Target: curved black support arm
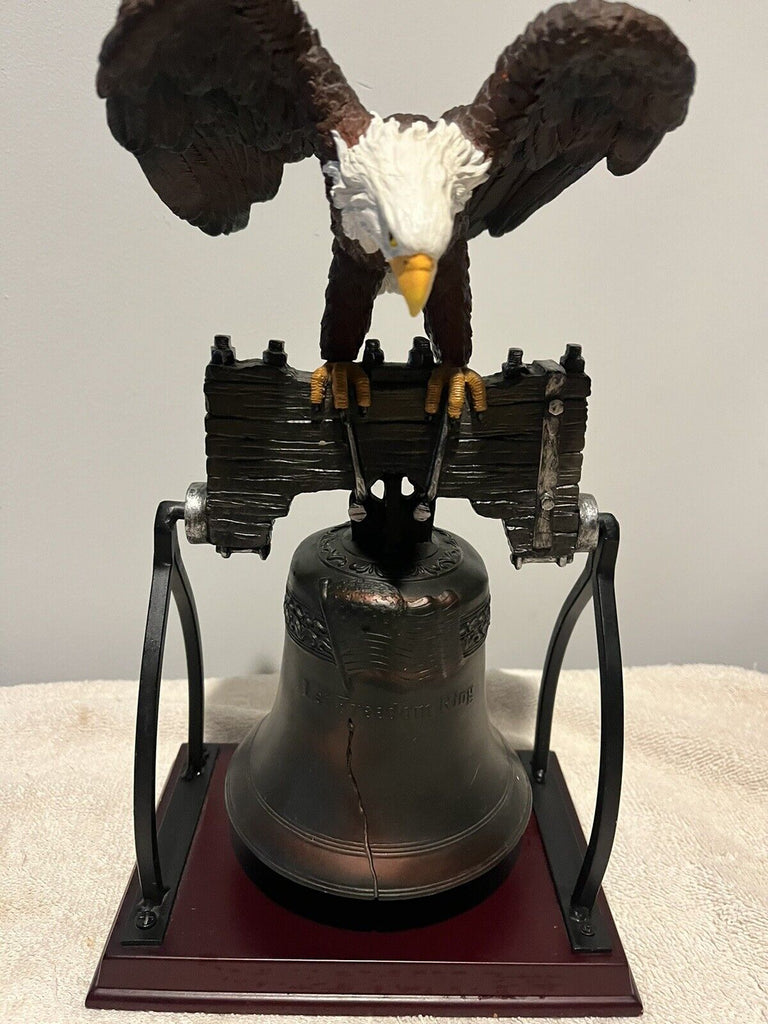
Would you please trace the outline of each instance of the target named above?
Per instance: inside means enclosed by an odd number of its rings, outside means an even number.
[[[572,909],[576,916],[588,915],[591,911],[611,855],[619,809],[622,780],[624,721],[623,677],[614,582],[614,574],[619,542],[619,524],[611,514],[600,515],[600,538],[595,555],[593,592],[600,678],[601,706],[601,744],[595,815],[587,852],[572,897]]]
[[[202,643],[196,607],[190,583],[182,561],[175,532],[172,531],[173,555],[173,571],[171,575],[171,587],[181,624],[185,650],[188,682],[188,762],[185,774],[187,778],[200,774],[203,769],[205,757],[203,742],[204,710],[204,682],[202,658]]]
[[[175,525],[184,515],[184,503],[166,501],[158,506],[154,526],[153,570],[140,673],[134,763],[134,829],[138,875],[143,900],[147,906],[159,907],[167,890],[161,872],[155,806],[157,735],[160,686],[170,596],[173,592],[181,619],[189,678],[189,757],[187,775],[198,775],[204,762],[203,739],[203,673],[199,626],[190,586],[181,559]]]
[[[532,766],[535,781],[544,782],[547,770],[555,702],[560,674],[566,650],[577,621],[592,596],[591,587],[595,570],[597,549],[589,554],[585,567],[567,597],[557,618],[550,640],[544,664],[538,703]]]
[[[623,754],[623,678],[614,581],[614,574],[619,542],[619,524],[613,515],[600,514],[598,545],[589,556],[584,570],[566,599],[556,622],[546,656],[539,699],[534,749],[531,760],[531,774],[535,786],[545,786],[555,700],[559,677],[566,649],[577,620],[591,598],[594,606],[600,678],[601,706],[601,731],[600,760],[595,813],[589,843],[573,889],[568,891],[567,904],[563,909],[572,942],[581,942],[594,934],[589,918],[612,851],[620,800]]]

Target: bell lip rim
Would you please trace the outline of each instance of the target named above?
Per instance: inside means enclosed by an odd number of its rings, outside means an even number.
[[[279,876],[293,883],[330,896],[371,901],[402,901],[437,895],[475,881],[510,857],[520,843],[527,828],[533,808],[533,795],[530,782],[519,758],[503,736],[498,733],[512,770],[512,776],[501,798],[494,809],[497,813],[483,819],[483,827],[488,828],[503,812],[503,807],[512,802],[512,794],[524,795],[524,800],[514,828],[509,829],[507,841],[482,861],[458,873],[429,884],[395,888],[385,884],[378,873],[375,891],[373,881],[362,887],[300,874],[279,863],[263,848],[258,849],[245,836],[233,817],[232,776],[228,769],[224,789],[225,805],[230,828],[239,841],[233,844],[237,858],[246,872],[249,866],[242,855],[246,853]],[[452,845],[450,841],[437,849],[428,847],[422,854],[411,852],[378,856],[380,864],[404,856],[415,862],[442,855]],[[337,845],[322,847],[328,852],[340,853],[345,859],[367,869],[369,864],[364,843],[360,843],[358,848],[340,850]],[[239,753],[249,748],[264,720],[263,718],[238,747],[229,768]],[[270,814],[264,818],[266,809],[260,800],[262,820],[285,833],[282,820]],[[299,839],[303,847],[317,850],[320,844],[291,829],[291,834]],[[457,843],[467,841],[466,834],[462,834]],[[481,829],[474,829],[469,835],[477,835]]]
[[[247,873],[247,866],[242,855],[244,850],[254,860],[287,881],[328,896],[363,902],[402,902],[421,899],[446,893],[478,880],[515,854],[521,844],[526,828],[511,845],[482,863],[479,867],[454,876],[446,881],[426,887],[422,886],[396,889],[383,887],[379,884],[378,893],[374,893],[373,888],[343,886],[308,878],[281,868],[265,856],[256,853],[244,839],[241,833],[230,819],[230,827],[239,840],[240,845],[233,844],[238,861]]]
[[[511,790],[520,786],[521,781],[516,769],[509,778],[496,803],[481,817],[469,826],[442,839],[425,842],[418,841],[382,844],[370,843],[369,848],[372,855],[379,859],[390,860],[397,858],[427,856],[443,852],[460,843],[465,843],[491,823],[511,800]],[[270,820],[303,843],[345,856],[358,858],[367,856],[365,843],[361,841],[340,840],[324,833],[310,831],[295,824],[272,807],[255,785],[252,776],[248,773],[246,784],[261,808]],[[244,750],[251,747],[265,718],[244,741]],[[505,752],[509,755],[509,749],[503,737],[498,735]],[[228,797],[229,789],[227,785],[224,798]],[[530,815],[530,807],[527,816],[523,814],[527,820]]]

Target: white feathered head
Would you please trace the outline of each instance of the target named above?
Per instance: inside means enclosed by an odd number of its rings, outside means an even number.
[[[414,315],[425,304],[439,262],[451,241],[455,217],[465,206],[473,190],[486,180],[490,161],[456,126],[441,119],[432,126],[421,120],[402,127],[395,119],[385,120],[374,114],[367,130],[355,145],[350,146],[334,131],[338,159],[324,164],[323,171],[331,180],[331,200],[340,211],[343,231],[368,253],[381,252],[390,265]]]

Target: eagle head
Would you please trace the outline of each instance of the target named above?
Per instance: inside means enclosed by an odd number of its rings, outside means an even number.
[[[451,242],[456,216],[463,210],[473,190],[487,179],[490,160],[453,124],[441,119],[434,124],[420,119],[404,124],[393,118],[385,120],[374,114],[365,133],[351,147],[334,131],[337,160],[326,163],[322,169],[331,182],[331,201],[341,212],[342,230],[368,253],[380,252],[392,270],[384,285],[385,290],[398,290],[404,295],[412,316],[418,315],[428,300],[439,262]]]

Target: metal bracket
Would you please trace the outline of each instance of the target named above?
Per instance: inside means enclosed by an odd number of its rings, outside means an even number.
[[[187,541],[192,544],[202,544],[208,542],[207,490],[207,484],[203,482],[194,482],[189,485],[186,493],[183,517]]]
[[[170,802],[161,823],[157,840],[165,892],[159,904],[141,895],[126,919],[121,935],[121,944],[133,946],[162,945],[183,872],[212,776],[219,749],[218,745],[206,745],[204,749],[205,761],[201,771],[194,775],[183,774],[174,788]]]
[[[547,404],[543,416],[540,465],[537,486],[537,500],[533,532],[532,547],[535,551],[547,550],[551,548],[553,540],[552,515],[556,502],[556,491],[559,473],[559,441],[560,419],[564,410],[564,404],[558,396],[562,393],[566,378],[566,372],[560,364],[553,361],[536,361],[533,366],[544,370],[547,375],[545,394]]]
[[[620,801],[623,757],[623,679],[618,622],[614,585],[614,574],[619,542],[619,524],[611,514],[599,514],[598,519],[598,536],[596,548],[589,554],[585,568],[563,604],[551,637],[543,671],[538,708],[534,749],[527,766],[531,777],[536,814],[572,948],[577,952],[602,952],[611,950],[610,938],[595,902],[612,850]],[[591,597],[594,605],[600,678],[601,710],[601,742],[595,814],[588,846],[583,858],[577,836],[563,833],[556,809],[557,796],[548,787],[547,772],[554,707],[559,677],[566,649],[576,623]]]

